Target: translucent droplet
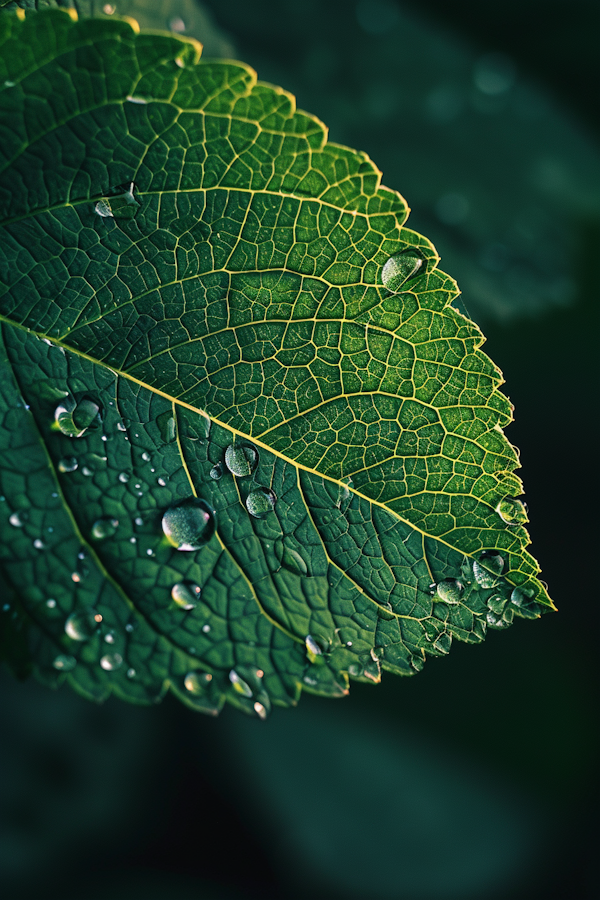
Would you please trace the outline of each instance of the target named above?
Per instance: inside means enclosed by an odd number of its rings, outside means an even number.
[[[212,627],[208,624],[204,624],[202,627],[202,632],[206,633],[210,632],[211,628]]]
[[[128,669],[126,673],[127,677],[131,679],[135,677],[136,675],[136,670],[132,667]]]
[[[509,525],[521,525],[528,522],[527,510],[524,503],[518,499],[510,498],[505,498],[498,503],[496,510],[499,515],[504,522]]]
[[[463,588],[460,582],[455,579],[445,579],[437,584],[436,591],[437,596],[442,602],[453,605],[459,603]]]
[[[46,606],[49,608],[55,608],[57,604],[55,598],[51,598],[46,601]]]
[[[256,469],[258,462],[258,453],[255,448],[249,445],[230,445],[225,452],[225,462],[227,467],[231,473],[238,477],[247,477]]]
[[[512,604],[520,608],[527,605],[534,592],[530,589],[519,587],[515,587],[511,593],[510,600]]]
[[[115,632],[113,631],[108,631],[104,636],[104,641],[109,644],[111,644],[111,645],[115,643]]]
[[[182,18],[178,17],[172,17],[169,22],[169,30],[179,33],[183,33],[185,30],[185,24]]]
[[[126,97],[126,101],[136,104],[144,105],[148,103],[148,99],[136,96],[130,95]]]
[[[274,509],[277,498],[275,493],[271,489],[261,487],[254,491],[250,492],[246,500],[246,508],[251,515],[256,518],[263,518]]]
[[[136,517],[134,521],[137,526],[141,526],[145,523],[144,522],[142,518],[138,516],[139,517]]]
[[[157,480],[157,484],[162,487],[166,487],[166,480],[160,477]]]
[[[102,616],[93,609],[73,613],[67,619],[65,623],[65,633],[72,639],[78,641],[85,641],[91,639],[96,632],[102,620]]]
[[[15,512],[10,515],[9,520],[10,525],[17,528],[20,528],[24,526],[25,516],[22,514],[17,513],[19,512]]]
[[[120,421],[118,421],[116,426],[118,431],[122,432],[126,432],[126,426]]]
[[[101,657],[100,661],[100,665],[104,670],[109,671],[113,671],[119,668],[123,663],[123,659],[121,655],[117,653],[112,654],[107,654]]]
[[[223,472],[223,468],[220,462],[212,467],[209,473],[210,477],[214,480],[218,480],[222,478]]]
[[[325,638],[319,635],[308,634],[305,638],[305,644],[308,656],[314,661],[314,659],[326,653],[331,643]]]
[[[348,674],[354,677],[357,677],[363,674],[363,669],[359,664],[355,663],[351,663],[348,667]]]
[[[497,615],[501,616],[507,603],[509,599],[500,595],[494,595],[489,597],[487,601],[487,605],[491,611]]]
[[[233,668],[229,673],[229,679],[235,691],[246,698],[251,698],[253,695],[253,691],[246,681],[242,679]]]
[[[253,704],[253,708],[256,714],[261,720],[265,720],[268,715],[268,711],[266,707],[261,703],[257,701]]]
[[[72,655],[58,654],[53,661],[53,667],[60,671],[70,671],[74,669],[78,661]]]
[[[116,10],[116,5],[106,3],[103,7],[103,11],[105,15],[112,15],[114,14]]]
[[[389,258],[382,268],[382,280],[385,287],[392,292],[398,292],[405,283],[424,271],[425,267],[425,261],[418,251],[412,248],[395,255]]]
[[[284,541],[278,540],[275,544],[274,549],[277,557],[283,567],[296,574],[303,575],[307,575],[308,569],[306,562],[300,553],[296,550],[285,545]]]
[[[96,203],[94,209],[97,214],[102,217],[113,217],[113,213],[111,207],[110,202],[107,198],[103,198]]]
[[[165,443],[170,443],[174,441],[176,437],[176,422],[172,413],[169,411],[159,415],[156,420],[162,439]]]
[[[42,540],[38,538],[33,541],[33,547],[38,550],[41,550],[45,548],[45,546]]]
[[[86,466],[83,466],[81,471],[84,476],[89,477],[93,475],[93,470]]]
[[[109,517],[105,517],[97,520],[93,525],[91,531],[92,537],[97,540],[102,540],[112,536],[116,533],[119,525],[118,519]]]
[[[179,550],[186,551],[194,551],[206,544],[212,538],[216,527],[214,510],[202,499],[191,498],[178,505],[170,508],[163,514],[162,523],[163,532],[171,544]]]
[[[144,451],[141,455],[142,460],[148,462],[151,460],[151,456],[150,455],[147,451]]]
[[[54,416],[54,427],[67,436],[73,438],[80,438],[98,417],[100,410],[98,404],[86,397],[77,403],[72,397],[67,397],[56,406]]]
[[[494,551],[484,551],[477,560],[473,562],[473,574],[478,584],[484,589],[494,587],[497,583],[497,579],[502,573],[504,566],[504,558],[498,553]]]
[[[78,466],[78,460],[74,457],[67,457],[59,460],[57,467],[59,472],[64,473],[69,473],[77,470]]]
[[[135,627],[133,623],[127,623],[125,626],[125,628],[126,632],[131,633],[133,632]]]
[[[198,671],[191,671],[185,676],[184,685],[188,692],[194,695],[199,695],[203,693],[210,684],[212,680],[212,674]]]
[[[178,606],[185,610],[189,610],[195,608],[201,593],[200,587],[189,580],[188,582],[181,582],[174,585],[171,591],[171,597]]]
[[[118,476],[118,480],[123,484],[127,483],[130,479],[130,474],[126,472],[121,472]]]

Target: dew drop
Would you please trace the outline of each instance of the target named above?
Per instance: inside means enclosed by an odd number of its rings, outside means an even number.
[[[131,679],[135,677],[136,675],[136,670],[132,667],[128,669],[126,673],[127,677]]]
[[[145,523],[144,522],[142,518],[138,516],[139,517],[136,517],[134,521],[137,526],[141,526]]]
[[[117,423],[117,430],[121,432],[126,432],[126,426],[120,421],[118,422]]]
[[[221,479],[223,475],[223,468],[221,464],[222,463],[218,463],[212,467],[209,473],[210,477],[215,481]]]
[[[521,525],[529,521],[525,504],[520,500],[512,498],[505,498],[498,503],[496,510],[502,520],[509,525]]]
[[[398,292],[405,283],[424,271],[425,267],[425,259],[413,248],[390,257],[384,265],[382,271],[382,280],[385,287],[391,292]]]
[[[198,671],[191,671],[185,676],[184,685],[188,692],[194,695],[198,695],[202,694],[212,681],[212,674]]]
[[[151,456],[150,455],[147,451],[144,451],[141,455],[142,460],[148,462],[151,460]]]
[[[495,587],[497,583],[497,579],[504,567],[504,559],[500,554],[488,551],[481,554],[480,560],[474,560],[472,565],[474,578],[481,588],[487,589]]]
[[[148,103],[148,99],[136,96],[130,95],[126,97],[126,101],[136,104],[144,105]]]
[[[519,587],[515,587],[511,594],[510,600],[512,604],[520,608],[527,605],[534,592],[530,589]]]
[[[303,575],[307,575],[308,569],[306,562],[302,556],[297,550],[287,547],[283,541],[279,540],[275,544],[274,549],[277,557],[283,567],[296,574]]]
[[[103,11],[105,15],[112,15],[114,14],[116,10],[116,5],[106,3],[103,7]]]
[[[166,480],[160,477],[157,480],[157,484],[162,487],[166,487]]]
[[[71,655],[60,654],[53,660],[53,667],[60,671],[70,671],[74,669],[78,661]]]
[[[42,540],[38,538],[33,541],[33,547],[38,550],[42,550],[46,547]]]
[[[455,579],[445,579],[437,584],[436,591],[437,597],[443,602],[451,605],[460,603],[460,598],[463,588],[460,582]]]
[[[24,523],[22,516],[19,513],[15,512],[10,515],[9,520],[10,525],[14,527],[19,528],[23,527]]]
[[[109,217],[113,217],[113,213],[111,207],[110,202],[107,198],[103,198],[95,204],[94,211],[101,217],[105,218]]]
[[[253,704],[253,708],[257,716],[262,720],[265,721],[268,715],[268,711],[265,706],[261,703],[257,701]]]
[[[209,633],[211,629],[211,626],[208,624],[204,624],[202,627],[202,632],[205,633]]]
[[[169,26],[170,30],[179,33],[183,33],[186,27],[184,22],[181,17],[172,17],[169,22]]]
[[[78,460],[74,457],[65,457],[59,461],[57,467],[59,472],[64,473],[69,473],[77,470],[78,466]]]
[[[86,466],[83,466],[81,471],[84,476],[89,477],[93,475],[93,470]]]
[[[258,453],[255,448],[249,445],[241,445],[237,446],[231,445],[225,450],[225,462],[227,467],[232,474],[238,477],[247,477],[256,469],[259,458]]]
[[[491,611],[497,615],[502,615],[503,612],[508,600],[507,598],[500,595],[494,595],[489,597],[487,601],[487,605]]]
[[[177,549],[183,551],[194,551],[206,544],[212,538],[216,527],[214,510],[202,499],[191,498],[178,505],[170,508],[163,514],[162,523],[163,531],[169,542]]]
[[[104,641],[109,644],[111,644],[111,645],[115,643],[115,632],[113,631],[108,631],[104,636]]]
[[[168,411],[159,415],[156,420],[162,439],[165,443],[170,443],[174,441],[176,437],[176,422],[172,412]]]
[[[131,633],[134,631],[134,627],[135,627],[133,623],[127,623],[125,626],[125,628],[126,632]]]
[[[57,604],[55,599],[51,598],[46,601],[46,606],[49,608],[55,608]]]
[[[65,623],[65,633],[72,639],[78,641],[87,641],[95,634],[102,620],[102,616],[93,609],[89,609],[84,611],[74,613],[69,616]]]
[[[97,540],[102,540],[112,536],[116,533],[119,523],[118,519],[109,517],[104,517],[97,520],[93,525],[91,531],[92,537]]]
[[[185,610],[189,610],[195,608],[201,593],[200,587],[189,580],[188,582],[181,582],[174,585],[171,591],[171,596],[174,602],[180,607]]]
[[[253,691],[246,681],[245,682],[233,668],[229,673],[229,679],[235,691],[244,697],[249,698],[253,697]]]
[[[274,509],[277,498],[275,493],[270,489],[261,487],[254,491],[250,492],[246,500],[246,508],[251,515],[256,518],[263,518]]]
[[[123,664],[123,659],[121,655],[117,653],[112,654],[107,654],[101,657],[100,661],[100,665],[104,670],[109,671],[113,671],[119,668]]]
[[[130,474],[126,472],[121,472],[118,476],[118,480],[123,484],[127,483],[130,479]]]
[[[82,437],[99,415],[100,410],[98,405],[89,398],[85,398],[78,402],[68,396],[58,404],[54,413],[54,428],[70,438],[77,438]]]

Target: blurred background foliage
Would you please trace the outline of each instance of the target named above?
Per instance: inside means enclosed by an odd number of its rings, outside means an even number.
[[[434,240],[444,268],[458,280],[466,306],[489,338],[485,349],[504,372],[517,416],[507,435],[520,447],[534,550],[560,613],[489,636],[481,647],[455,645],[448,659],[430,661],[418,678],[386,677],[378,688],[354,683],[349,699],[333,702],[304,695],[297,710],[276,710],[266,725],[228,709],[217,721],[196,715],[169,698],[155,709],[129,707],[114,699],[98,708],[62,689],[55,693],[4,674],[0,683],[3,729],[0,751],[0,885],[5,900],[164,900],[297,900],[452,900],[584,900],[598,896],[596,867],[598,783],[597,598],[597,444],[598,246],[600,242],[600,123],[597,100],[600,7],[595,0],[505,0],[499,2],[427,0],[153,0],[62,0],[84,13],[133,15],[143,27],[170,29],[200,39],[207,55],[240,58],[254,66],[262,80],[280,84],[330,127],[330,139],[367,151],[413,209],[408,225]]]

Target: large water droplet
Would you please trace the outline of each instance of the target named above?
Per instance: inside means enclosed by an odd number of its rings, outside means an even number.
[[[72,655],[60,654],[55,657],[52,664],[55,669],[67,672],[73,670],[77,664],[77,660]]]
[[[230,445],[225,452],[225,462],[230,472],[238,477],[247,477],[256,469],[258,462],[258,453],[255,448],[249,445]]]
[[[382,268],[382,280],[385,287],[392,292],[398,292],[405,283],[423,272],[426,264],[424,259],[416,249],[408,249],[389,258]]]
[[[445,579],[437,584],[436,591],[437,596],[442,602],[453,605],[459,603],[463,588],[460,582],[455,579]]]
[[[321,647],[315,638],[309,633],[305,638],[305,644],[309,658],[311,657],[315,658],[322,655],[323,651]]]
[[[233,669],[229,673],[229,679],[235,691],[244,697],[249,698],[253,697],[253,691],[247,682],[241,678],[239,674]]]
[[[110,202],[107,198],[103,198],[96,203],[94,209],[97,214],[102,217],[113,217],[113,213],[111,207]]]
[[[60,460],[57,465],[58,471],[62,473],[69,473],[77,470],[78,466],[78,460],[74,457],[67,457]]]
[[[200,695],[205,692],[206,688],[210,685],[213,676],[209,673],[197,671],[191,671],[185,676],[184,685],[188,692],[194,695]]]
[[[117,653],[112,654],[107,654],[101,657],[100,661],[100,665],[104,670],[108,671],[112,671],[118,669],[123,663],[123,657]]]
[[[492,612],[499,616],[501,616],[509,599],[500,595],[491,595],[487,601],[487,605]]]
[[[246,508],[251,515],[256,518],[263,518],[274,509],[277,498],[275,493],[270,489],[261,487],[254,491],[250,492],[246,500]]]
[[[191,581],[176,583],[171,590],[171,597],[178,606],[185,610],[190,610],[196,607],[201,591],[200,587]]]
[[[221,464],[222,463],[218,463],[212,467],[209,473],[210,477],[214,480],[218,480],[222,478],[223,474],[223,468]]]
[[[179,550],[186,551],[197,550],[209,541],[213,536],[216,527],[214,510],[203,499],[191,498],[178,505],[170,508],[163,515],[162,524],[163,532],[171,544]]]
[[[515,606],[520,607],[526,606],[529,602],[531,597],[535,594],[531,588],[515,587],[511,594],[510,600]]]
[[[102,620],[102,616],[94,609],[87,610],[73,613],[67,619],[65,623],[65,633],[72,639],[78,641],[85,641],[90,639],[96,632]]]
[[[308,569],[306,562],[300,553],[294,549],[287,547],[283,540],[277,540],[274,547],[276,555],[282,566],[296,574],[303,575],[307,575]]]
[[[174,441],[176,437],[176,422],[172,412],[168,411],[159,415],[156,420],[162,439],[166,443],[170,443]]]
[[[509,525],[521,525],[529,521],[525,504],[520,500],[513,498],[505,498],[498,503],[496,510],[499,515],[504,522]]]
[[[112,536],[116,533],[119,523],[118,519],[109,517],[105,517],[97,520],[93,525],[91,531],[92,537],[97,540],[102,540]]]
[[[68,437],[77,438],[83,436],[92,423],[96,420],[99,414],[99,406],[87,397],[77,403],[72,397],[67,397],[57,405],[54,415],[54,427]]]
[[[500,554],[490,551],[486,551],[480,555],[479,560],[472,561],[473,574],[476,581],[482,588],[487,589],[495,587],[499,577],[504,567],[504,559]]]

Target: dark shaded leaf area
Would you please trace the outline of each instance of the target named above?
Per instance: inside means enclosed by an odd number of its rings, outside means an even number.
[[[453,638],[478,643],[488,628],[506,628],[516,616],[534,618],[551,605],[529,553],[516,453],[501,431],[511,420],[511,404],[498,390],[502,375],[480,349],[483,339],[478,327],[455,308],[457,284],[437,268],[438,256],[429,241],[403,226],[409,209],[400,195],[380,186],[380,173],[366,155],[328,142],[321,122],[297,110],[289,93],[260,83],[244,64],[200,60],[200,45],[173,35],[139,34],[131,20],[77,21],[72,13],[53,11],[0,15],[1,393],[0,397],[1,561],[5,588],[3,653],[19,672],[31,667],[50,686],[66,680],[83,695],[100,701],[110,693],[140,704],[158,700],[169,688],[192,708],[216,714],[226,701],[263,719],[273,704],[294,705],[302,689],[332,697],[347,693],[349,678],[377,683],[383,670],[408,675],[420,670],[428,655],[448,654]]]

